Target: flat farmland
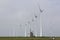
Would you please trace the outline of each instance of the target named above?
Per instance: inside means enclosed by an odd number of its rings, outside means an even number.
[[[55,37],[54,39],[51,37],[37,37],[33,38],[29,37],[0,37],[0,40],[60,40],[60,37]]]

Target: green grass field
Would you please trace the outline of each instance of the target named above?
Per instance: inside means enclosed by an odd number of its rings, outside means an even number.
[[[0,40],[53,40],[52,37],[37,37],[33,38],[27,37],[0,37]],[[60,37],[55,37],[55,40],[60,40]]]

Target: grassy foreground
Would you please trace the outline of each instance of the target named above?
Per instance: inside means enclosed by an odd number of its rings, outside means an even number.
[[[0,40],[53,40],[52,37],[37,37],[33,38],[27,37],[0,37]],[[55,40],[60,40],[60,37],[55,37]]]

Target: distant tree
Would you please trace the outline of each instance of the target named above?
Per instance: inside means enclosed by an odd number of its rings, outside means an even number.
[[[30,37],[35,37],[33,32],[31,30],[30,33]]]

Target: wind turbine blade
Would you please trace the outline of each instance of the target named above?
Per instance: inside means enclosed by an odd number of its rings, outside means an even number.
[[[43,10],[41,10],[39,3],[37,3],[39,10],[42,14]]]
[[[43,9],[42,11],[39,5],[38,4],[39,10],[42,14],[43,11]]]

